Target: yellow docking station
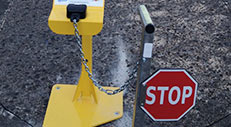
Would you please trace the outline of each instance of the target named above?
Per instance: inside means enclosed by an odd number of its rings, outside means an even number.
[[[85,67],[82,62],[82,68],[81,75],[79,81],[77,85],[65,84],[58,84],[54,85],[51,92],[49,101],[43,125],[43,127],[88,127],[97,126],[117,119],[122,117],[123,113],[123,92],[113,95],[107,95],[106,93],[102,92],[94,85],[92,80],[89,77],[89,73],[85,71]],[[75,35],[75,28],[72,21],[76,18],[78,28],[78,32],[81,37],[82,46],[82,50],[84,53],[84,58],[87,59],[87,65],[89,68],[89,70],[92,74],[92,36],[97,34],[101,31],[103,26],[104,8],[104,0],[53,0],[53,7],[49,17],[48,22],[50,29],[54,32],[58,34],[69,35]],[[106,89],[112,90],[117,89],[116,87],[103,87]],[[73,14],[77,11],[80,14]],[[71,15],[68,19],[68,12]],[[70,7],[68,11],[68,6]],[[84,8],[86,10],[83,12]]]

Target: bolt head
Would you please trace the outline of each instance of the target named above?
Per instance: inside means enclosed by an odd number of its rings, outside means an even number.
[[[116,115],[117,115],[121,114],[118,112],[113,113]]]

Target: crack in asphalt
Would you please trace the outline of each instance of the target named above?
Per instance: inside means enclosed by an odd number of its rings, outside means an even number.
[[[3,15],[3,17],[1,21],[0,30],[1,32],[3,28],[6,21],[7,15],[11,10],[12,9],[11,6],[12,6],[14,1],[11,1],[8,6],[8,9],[6,9]]]
[[[223,120],[231,115],[231,113],[228,114],[219,119],[214,121],[205,127],[210,127]]]
[[[5,111],[11,114],[15,117],[17,118],[24,123],[31,127],[35,127],[34,126],[25,120],[23,119],[19,116],[11,111],[7,108],[1,103],[0,104],[0,105],[3,109],[4,110],[3,113]]]

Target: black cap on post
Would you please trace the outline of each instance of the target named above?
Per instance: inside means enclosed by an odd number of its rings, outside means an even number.
[[[72,23],[75,18],[78,23],[79,19],[84,19],[86,17],[86,13],[87,7],[86,5],[81,5],[69,4],[67,7],[67,18],[71,18],[70,19]]]

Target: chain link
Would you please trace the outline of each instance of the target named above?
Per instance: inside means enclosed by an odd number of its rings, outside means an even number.
[[[82,42],[81,38],[79,34],[77,22],[78,21],[74,19],[73,21],[73,25],[75,29],[75,35],[80,53],[81,62],[84,66],[85,67],[85,71],[88,73],[88,77],[92,80],[93,84],[101,91],[106,93],[108,95],[113,95],[119,93],[127,88],[132,80],[135,78],[135,74],[136,74],[139,63],[138,61],[137,63],[131,74],[129,75],[129,79],[119,88],[115,90],[105,89],[99,84],[93,76],[93,74],[91,73],[89,68],[87,64],[88,60],[85,58],[84,53],[82,49]]]

